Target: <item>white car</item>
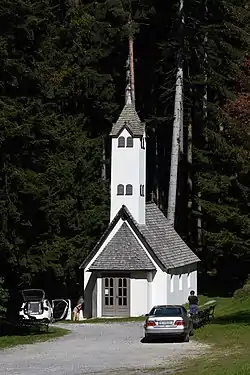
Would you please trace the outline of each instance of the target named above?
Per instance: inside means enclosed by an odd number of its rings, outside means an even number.
[[[45,292],[41,289],[27,289],[21,291],[23,302],[19,311],[19,318],[26,321],[33,321],[45,323],[50,323],[55,320],[61,320],[65,319],[67,320],[71,320],[71,301],[68,299],[55,299],[50,302],[49,300],[45,298]]]
[[[180,338],[185,342],[189,342],[189,338],[193,333],[193,323],[191,318],[184,307],[180,305],[157,305],[159,306],[154,306],[148,314],[146,314],[146,320],[144,325],[145,335],[146,340],[165,337]]]
[[[45,292],[41,289],[27,289],[22,291],[23,302],[19,312],[19,318],[26,320],[30,320],[50,323],[53,318],[53,312],[52,307],[48,299],[45,298]]]

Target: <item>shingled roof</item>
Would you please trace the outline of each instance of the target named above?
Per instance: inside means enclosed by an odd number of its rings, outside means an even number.
[[[178,234],[155,203],[146,203],[146,225],[140,225],[139,227],[143,236],[157,257],[166,268],[175,268],[201,261],[199,259]]]
[[[121,227],[114,236],[94,262],[89,269],[90,271],[97,270],[120,270],[126,270],[130,271],[135,270],[154,270],[155,267],[137,240],[135,236],[128,227],[126,223],[124,222]]]
[[[99,269],[114,270],[126,270],[139,269],[139,263],[141,263],[140,269],[148,270],[153,265],[148,263],[149,259],[137,240],[136,235],[146,248],[153,259],[163,269],[167,270],[199,262],[200,260],[181,238],[155,203],[151,202],[146,204],[146,221],[145,225],[139,225],[132,216],[126,206],[122,206],[116,216],[112,221],[96,246],[79,268],[85,268],[91,260],[121,217],[125,222],[107,245],[99,256],[91,266],[89,270]],[[135,236],[125,223],[127,220],[135,234]]]
[[[145,129],[145,124],[141,122],[141,121],[137,113],[134,105],[129,103],[124,106],[124,107],[116,123],[114,124],[110,133],[111,136],[118,136],[120,132],[124,127],[128,129],[128,131],[130,131],[133,136],[138,137],[143,136]]]

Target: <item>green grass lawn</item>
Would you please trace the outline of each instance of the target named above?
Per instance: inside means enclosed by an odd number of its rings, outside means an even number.
[[[32,344],[36,342],[41,342],[50,340],[58,338],[67,334],[71,331],[68,330],[59,328],[49,327],[49,328],[48,332],[32,332],[25,334],[10,332],[8,334],[0,335],[0,350],[3,349],[9,348],[17,345]],[[1,321],[0,320],[1,328],[2,328],[3,324],[7,324],[5,322]]]
[[[215,311],[215,319],[209,324],[195,331],[194,340],[206,343],[211,344],[211,348],[207,354],[197,359],[190,359],[185,364],[185,369],[177,373],[180,375],[189,375],[193,374],[202,375],[250,375],[250,357],[249,353],[250,343],[250,299],[242,301],[229,298],[213,298],[217,300],[217,305]],[[202,298],[201,304],[207,300]]]
[[[115,318],[92,318],[81,321],[70,321],[62,320],[55,323],[60,324],[62,323],[65,324],[90,324],[101,323],[106,324],[124,322],[135,322],[137,321],[142,322],[145,320],[145,316],[140,316],[138,317],[133,317]]]

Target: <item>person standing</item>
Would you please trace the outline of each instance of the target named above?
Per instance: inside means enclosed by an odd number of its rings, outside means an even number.
[[[79,297],[81,298],[79,298],[75,307],[73,310],[73,321],[78,321],[79,319],[80,313],[83,309],[83,306],[84,300],[82,296]]]
[[[73,321],[77,321],[79,320],[79,316],[82,306],[83,305],[79,304],[78,305],[77,304],[73,310]]]
[[[189,308],[190,313],[195,315],[198,314],[198,297],[196,296],[194,291],[192,290],[190,293],[189,298],[188,296]]]

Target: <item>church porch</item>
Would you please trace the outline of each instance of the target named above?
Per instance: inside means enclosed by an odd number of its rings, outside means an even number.
[[[153,277],[154,272],[150,271],[110,272],[95,271],[90,273],[85,287],[85,296],[84,294],[85,304],[84,317],[88,318],[93,317],[134,317],[143,315],[149,311],[152,307]]]

